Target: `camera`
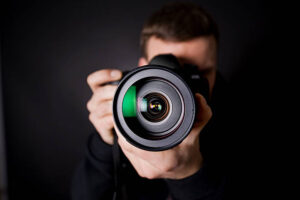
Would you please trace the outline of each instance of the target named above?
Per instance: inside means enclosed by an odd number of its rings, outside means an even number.
[[[177,58],[171,54],[163,54],[154,57],[149,64],[123,73],[123,78],[118,82],[118,86],[113,101],[113,113],[114,121],[118,129],[128,142],[139,148],[150,151],[162,151],[173,147],[183,141],[189,133],[193,126],[197,109],[195,101],[195,93],[200,93],[207,99],[209,91],[207,80],[201,75],[196,66],[189,64],[180,64]]]

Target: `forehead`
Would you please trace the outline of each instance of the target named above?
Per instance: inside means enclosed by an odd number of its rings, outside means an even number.
[[[180,62],[183,62],[200,66],[201,68],[205,68],[214,67],[216,63],[216,44],[215,40],[211,35],[206,37],[200,37],[190,40],[182,42],[176,42],[163,40],[156,37],[151,37],[148,41],[147,46],[147,50],[148,60],[151,60],[155,56],[159,54],[168,54],[172,53],[174,55],[179,58]]]

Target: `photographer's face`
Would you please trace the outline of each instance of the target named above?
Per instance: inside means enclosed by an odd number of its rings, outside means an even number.
[[[153,36],[149,40],[147,44],[147,58],[140,58],[139,62],[139,66],[145,65],[155,56],[161,54],[172,54],[176,56],[181,64],[183,63],[197,65],[199,70],[199,71],[203,72],[203,76],[206,77],[209,83],[210,93],[211,94],[214,84],[216,75],[217,55],[217,47],[215,39],[211,36],[205,37],[201,37],[186,41],[182,42],[176,42],[166,41]]]

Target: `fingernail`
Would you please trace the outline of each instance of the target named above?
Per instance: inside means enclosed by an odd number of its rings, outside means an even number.
[[[121,76],[121,72],[117,70],[115,70],[111,71],[111,75],[110,73],[111,77],[120,77]]]

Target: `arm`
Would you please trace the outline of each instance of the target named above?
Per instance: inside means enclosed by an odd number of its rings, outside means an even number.
[[[212,116],[212,112],[205,99],[202,95],[196,93],[196,98],[198,106],[198,111],[196,115],[196,120],[194,124],[193,128],[187,137],[178,145],[170,149],[162,151],[154,152],[144,150],[136,147],[128,143],[126,140],[118,130],[118,129],[115,125],[115,129],[118,136],[118,142],[125,155],[134,167],[138,174],[142,177],[150,179],[162,178],[177,179],[181,179],[185,178],[194,174],[202,167],[203,163],[203,157],[200,151],[200,144],[199,139],[200,133],[211,117]]]
[[[113,166],[111,146],[103,142],[98,133],[94,132],[88,138],[87,147],[84,159],[80,163],[74,175],[72,183],[71,191],[71,195],[73,200],[85,200],[112,199],[113,193]]]
[[[78,167],[76,171],[73,179],[71,191],[73,200],[81,200],[112,199],[114,187],[113,163],[112,148],[111,144],[113,144],[113,135],[112,128],[113,130],[112,104],[112,100],[117,86],[113,85],[104,85],[105,83],[118,80],[121,78],[121,72],[117,70],[110,70],[106,69],[97,71],[89,75],[87,79],[88,84],[93,93],[92,97],[87,104],[87,109],[90,111],[89,118],[96,130],[89,136],[85,156]]]
[[[179,145],[169,150],[158,152],[151,152],[136,148],[128,143],[118,131],[119,143],[123,151],[132,164],[139,175],[149,179],[164,178],[169,188],[172,198],[178,200],[198,200],[203,199],[210,200],[214,199],[218,200],[223,199],[227,178],[224,173],[224,170],[220,170],[218,167],[225,165],[223,164],[217,165],[205,162],[204,161],[202,153],[200,151],[200,141],[199,137],[202,133],[212,115],[211,111],[204,98],[200,95],[196,95],[199,109],[197,115],[197,119],[191,132],[187,138]]]

